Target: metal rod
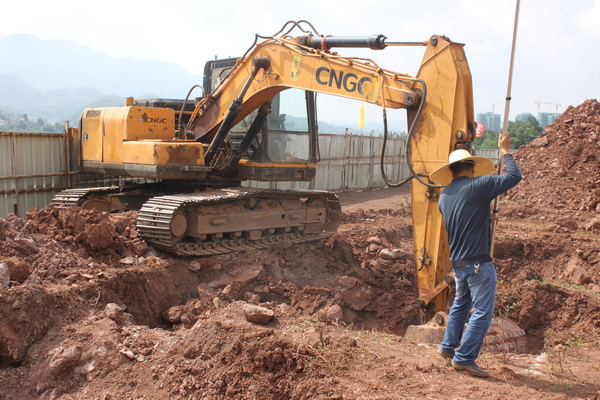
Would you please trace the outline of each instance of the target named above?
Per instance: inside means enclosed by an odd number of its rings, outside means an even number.
[[[511,95],[512,80],[517,34],[520,0],[516,0],[516,6],[514,26],[510,61],[506,100],[503,123],[503,129],[501,135],[502,137],[508,133],[508,117],[510,107]],[[495,237],[496,221],[493,220],[491,230],[491,245],[490,254],[493,258],[494,248],[494,241]],[[493,209],[494,217],[498,212],[498,197],[494,199]],[[499,153],[498,172],[499,176],[501,173],[503,156]]]
[[[509,70],[509,71],[506,100],[505,106],[502,136],[506,135],[508,130],[508,121],[510,105],[511,97],[511,92],[513,72],[516,43],[518,23],[520,3],[520,0],[516,0],[516,8],[514,26],[513,37]]]
[[[327,49],[344,47],[345,48],[368,48],[376,50],[380,50],[385,48],[385,36],[380,34],[374,34],[376,35],[364,36],[342,36],[338,37],[330,36],[308,36],[307,45],[314,48],[327,48]]]
[[[0,190],[0,195],[11,194],[31,193],[48,192],[55,192],[60,191],[69,188],[65,186],[57,186],[55,187],[30,188],[28,189],[18,189]]]
[[[54,133],[32,132],[10,132],[0,131],[0,136],[25,136],[46,137],[60,137],[65,135],[65,133]]]
[[[64,121],[65,143],[65,167],[67,175],[67,186],[72,189],[73,185],[72,176],[70,175],[71,169],[71,144],[70,125],[69,121]]]
[[[376,50],[381,50],[389,46],[427,46],[429,41],[414,42],[388,41],[386,35],[378,34],[367,36],[342,36],[338,37],[332,36],[308,36],[301,43],[314,48],[322,48],[324,47],[328,49],[335,48],[368,48]]]
[[[4,176],[0,176],[0,180],[24,179],[35,178],[51,177],[64,176],[76,175],[80,173],[76,171],[72,171],[70,172],[64,172],[52,173],[38,174],[20,175]]]
[[[384,44],[387,46],[427,46],[429,42],[428,40],[423,41],[419,42],[411,42],[391,41],[385,40]]]

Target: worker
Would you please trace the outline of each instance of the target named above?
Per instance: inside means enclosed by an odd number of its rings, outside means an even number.
[[[495,301],[497,276],[490,253],[491,247],[490,204],[493,199],[516,185],[522,178],[519,168],[509,151],[510,134],[500,135],[498,145],[507,171],[501,175],[488,175],[496,169],[493,160],[483,157],[472,156],[467,150],[461,149],[453,151],[449,156],[448,163],[431,173],[430,179],[438,184],[446,186],[440,195],[439,206],[448,235],[451,265],[455,276],[456,290],[455,298],[448,317],[446,332],[438,350],[439,355],[450,361],[453,367],[479,377],[488,377],[489,373],[477,365],[476,361],[493,316]],[[473,314],[468,318],[471,308],[475,308]]]

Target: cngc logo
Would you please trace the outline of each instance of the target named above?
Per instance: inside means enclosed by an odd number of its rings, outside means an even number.
[[[167,122],[167,118],[156,118],[148,117],[148,116],[145,112],[138,120],[138,122],[151,123],[159,123],[166,124]]]
[[[319,84],[331,87],[337,87],[337,89],[342,89],[350,93],[357,91],[363,96],[368,97],[372,94],[374,87],[374,83],[372,77],[363,77],[359,79],[357,75],[353,73],[344,73],[344,71],[337,71],[334,69],[330,69],[326,67],[319,67],[316,72],[316,79]]]

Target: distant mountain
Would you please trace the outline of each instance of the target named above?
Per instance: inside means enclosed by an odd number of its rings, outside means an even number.
[[[202,83],[202,76],[189,73],[177,64],[143,60],[130,57],[113,57],[66,40],[42,40],[27,34],[14,34],[0,39],[0,74],[12,73],[39,90],[46,91],[50,89],[92,87],[102,92],[124,97],[137,96],[144,93],[151,92],[166,98],[182,98],[194,84]]]
[[[0,39],[0,108],[10,111],[29,114],[33,116],[57,120],[70,119],[84,108],[92,105],[101,106],[122,105],[126,96],[146,97],[167,98],[183,98],[194,84],[201,83],[203,76],[191,74],[176,64],[144,60],[127,57],[112,57],[66,40],[42,40],[28,34],[14,34]]]
[[[18,115],[27,114],[32,118],[41,118],[54,122],[70,121],[74,123],[78,120],[82,109],[89,107],[118,106],[125,104],[125,98],[131,96],[138,98],[183,98],[192,86],[202,82],[202,76],[192,74],[175,64],[144,60],[128,57],[113,57],[66,40],[43,40],[27,34],[15,34],[0,38],[0,111],[4,110]],[[354,123],[319,121],[320,132],[345,134],[347,127],[352,134],[370,134],[371,130],[376,135],[380,135],[383,129],[380,123],[366,123],[362,131],[357,129]]]
[[[14,74],[10,73],[8,74],[0,74],[0,108],[10,111],[19,111],[28,106],[37,99],[42,96],[43,92],[35,88]]]
[[[126,99],[118,96],[107,95],[93,88],[68,89],[70,88],[53,89],[45,92],[36,89],[18,77],[14,74],[2,74],[0,78],[0,109],[19,114],[25,113],[29,115],[57,121],[78,119],[82,109],[96,104],[100,106],[123,105]]]

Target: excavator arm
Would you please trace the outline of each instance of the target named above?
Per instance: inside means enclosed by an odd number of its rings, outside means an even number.
[[[215,91],[198,104],[188,126],[198,142],[211,143],[205,157],[208,165],[220,147],[228,130],[252,111],[268,101],[278,92],[291,88],[296,88],[354,99],[394,109],[403,108],[408,110],[409,132],[407,155],[412,180],[411,185],[414,239],[414,254],[419,312],[419,323],[424,323],[447,306],[451,272],[446,234],[437,202],[442,188],[431,183],[427,178],[429,173],[445,163],[450,152],[458,148],[470,149],[475,129],[472,93],[471,75],[462,45],[442,36],[434,36],[423,42],[388,44],[382,34],[363,38],[344,38],[305,36],[293,38],[274,37],[254,46],[234,66]],[[344,57],[330,52],[331,47],[368,47],[374,49],[382,49],[390,45],[426,45],[423,61],[415,77],[380,68],[373,60]]]
[[[307,181],[315,176],[317,156],[316,118],[313,92],[335,95],[379,105],[383,111],[385,132],[380,167],[385,182],[392,187],[411,182],[415,276],[419,324],[429,323],[408,329],[404,338],[420,341],[439,342],[451,293],[452,279],[447,238],[438,203],[442,188],[429,181],[429,174],[447,161],[449,153],[459,148],[470,149],[475,130],[471,75],[462,45],[442,36],[433,36],[424,42],[392,42],[382,35],[363,37],[337,37],[314,35],[305,29],[306,21],[286,23],[280,32],[270,37],[257,36],[251,48],[239,59],[218,60],[207,64],[210,75],[228,71],[213,91],[192,105],[185,100],[159,99],[135,101],[131,97],[125,107],[90,108],[83,111],[79,131],[81,171],[127,177],[150,178],[156,182],[103,188],[70,189],[57,194],[53,201],[55,207],[77,206],[112,211],[139,209],[136,228],[141,237],[153,245],[175,254],[209,256],[233,251],[265,248],[284,240],[299,242],[318,239],[335,232],[340,222],[341,207],[336,194],[324,191],[259,189],[240,186],[242,180],[273,181]],[[387,137],[386,108],[407,109],[408,132],[406,155],[410,175],[405,181],[393,183],[386,178],[383,162]],[[361,47],[379,51],[391,46],[426,46],[417,75],[413,76],[383,69],[374,60],[337,55],[331,49]],[[518,348],[524,340],[522,331],[503,319],[494,334],[495,346],[504,339]],[[291,103],[286,103],[279,92],[292,88],[306,90],[306,95],[298,101],[300,91],[290,91]],[[301,116],[293,106],[301,101],[306,105]],[[288,34],[298,28],[302,36],[293,37]]]
[[[313,177],[316,169],[315,151],[302,158],[272,158],[262,150],[269,147],[271,132],[261,133],[275,94],[293,88],[345,97],[378,105],[385,109],[406,109],[409,128],[407,155],[411,183],[416,281],[420,323],[427,321],[437,312],[446,308],[449,295],[449,253],[445,232],[437,202],[441,188],[428,181],[428,174],[445,162],[450,152],[458,148],[469,148],[475,131],[470,70],[462,46],[442,36],[434,36],[424,42],[390,42],[383,35],[343,38],[308,34],[298,22],[291,28],[270,37],[259,37],[248,51],[237,61],[212,92],[188,109],[187,99],[175,107],[166,99],[162,105],[134,103],[133,99],[124,107],[87,108],[82,114],[80,129],[82,171],[120,176],[142,177],[158,180],[150,186],[68,190],[56,196],[53,202],[56,206],[76,205],[107,210],[139,209],[138,229],[143,238],[157,246],[178,254],[217,254],[254,243],[263,235],[300,236],[335,231],[339,222],[339,202],[333,193],[256,191],[245,188],[228,189],[247,179],[267,181],[284,180],[306,181]],[[363,47],[379,51],[389,46],[426,46],[418,74],[412,76],[384,69],[371,59],[340,56],[330,50],[336,47]],[[231,129],[257,108],[257,114],[249,129],[240,134]],[[314,128],[298,133],[304,140],[294,148],[316,145]],[[242,154],[252,141],[257,141],[257,149],[240,161]],[[302,29],[302,36],[290,37],[293,28]],[[275,129],[273,135],[286,136],[288,131]],[[234,143],[233,135],[242,135],[239,143]]]

